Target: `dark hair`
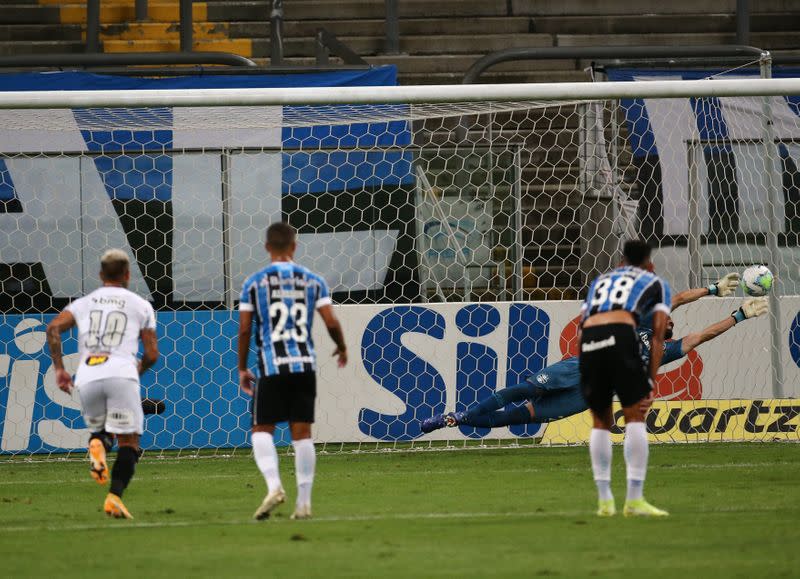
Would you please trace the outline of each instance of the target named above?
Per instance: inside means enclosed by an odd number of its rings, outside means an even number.
[[[266,238],[266,242],[270,250],[279,252],[288,250],[295,241],[296,236],[296,232],[294,228],[285,222],[277,222],[270,225],[267,230]]]
[[[629,265],[637,267],[640,267],[648,261],[651,255],[651,247],[647,242],[639,239],[626,241],[623,250],[624,261]]]
[[[102,276],[105,281],[116,282],[122,281],[124,277],[129,270],[130,266],[129,258],[123,251],[116,249],[110,249],[101,256],[101,272]]]

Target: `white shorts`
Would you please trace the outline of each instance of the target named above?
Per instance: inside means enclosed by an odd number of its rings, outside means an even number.
[[[81,402],[83,418],[91,432],[99,432],[103,430],[110,433],[119,434],[143,434],[144,418],[141,404],[140,385],[138,380],[119,378],[106,378],[92,381],[81,385],[77,388]]]

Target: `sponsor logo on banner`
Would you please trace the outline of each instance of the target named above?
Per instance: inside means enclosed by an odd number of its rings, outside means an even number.
[[[8,316],[0,319],[0,451],[7,452],[80,448],[85,447],[89,435],[80,416],[78,399],[59,390],[55,381],[55,374],[47,348],[45,330],[51,316],[36,317]],[[64,342],[64,364],[67,371],[74,372],[79,360],[76,340],[68,338]]]
[[[793,399],[705,400],[701,402],[656,401],[648,414],[646,424],[650,440],[660,442],[690,442],[756,440],[762,441],[781,440],[800,440],[800,401]],[[561,444],[587,442],[592,426],[591,417],[589,411],[550,425],[541,442]],[[624,421],[622,409],[615,403],[614,424],[611,437],[618,443],[624,438]]]
[[[234,376],[236,365],[235,339],[239,316],[233,311],[162,313],[157,314],[157,324],[162,356],[155,368],[142,376],[143,390],[150,397],[165,400],[167,409],[160,415],[147,417],[142,442],[143,448],[158,449],[238,447],[247,444],[250,425],[249,399],[241,394]],[[55,452],[86,448],[89,432],[81,416],[78,393],[68,394],[58,389],[46,341],[45,328],[54,315],[32,316],[0,315],[0,453]],[[63,335],[64,364],[68,372],[74,373],[79,362],[78,346],[74,331]],[[279,428],[275,435],[280,444],[288,442],[287,429]],[[125,416],[114,416],[110,413],[109,420],[126,420]],[[98,364],[104,356],[87,358]]]
[[[494,393],[503,384],[499,375],[500,350],[505,350],[505,385],[517,384],[545,366],[548,354],[550,318],[544,310],[529,304],[514,304],[502,306],[509,320],[501,325],[501,309],[489,304],[470,304],[459,309],[449,321],[438,308],[418,306],[396,306],[379,311],[367,324],[361,339],[361,352],[363,367],[374,382],[400,399],[405,410],[398,414],[387,414],[365,407],[359,411],[358,428],[362,433],[378,440],[412,440],[422,435],[419,424],[420,420],[451,409],[462,411]],[[455,342],[454,360],[442,360],[435,351],[415,352],[404,343],[414,333],[445,343]],[[455,362],[454,390],[456,399],[448,401],[448,383],[440,369],[444,363]],[[533,436],[540,430],[539,425],[523,425],[508,428],[515,436]],[[480,438],[489,433],[489,429],[461,426],[457,429],[468,438]]]
[[[797,366],[800,367],[800,312],[798,312],[791,325],[789,336],[789,348],[792,359]]]

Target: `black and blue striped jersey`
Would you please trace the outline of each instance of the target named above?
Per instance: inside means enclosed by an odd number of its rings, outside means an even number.
[[[253,311],[257,326],[255,335],[259,368],[261,376],[316,371],[316,360],[312,334],[312,326],[315,309],[331,303],[329,288],[323,278],[304,267],[292,262],[276,262],[252,274],[244,281],[239,307],[240,311]]]
[[[594,314],[618,310],[623,310],[632,313],[637,321],[655,311],[661,311],[669,315],[671,306],[671,292],[667,282],[649,271],[630,266],[622,266],[599,276],[591,283],[587,297],[581,308],[582,321]]]

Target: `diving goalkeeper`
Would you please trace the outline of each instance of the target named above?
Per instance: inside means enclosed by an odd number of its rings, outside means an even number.
[[[523,383],[502,389],[465,411],[439,414],[421,421],[421,429],[425,434],[441,428],[463,425],[492,428],[523,424],[548,422],[583,412],[588,408],[581,391],[578,355],[546,367],[528,378]],[[744,320],[760,316],[768,312],[767,298],[745,299],[741,306],[729,316],[697,333],[691,333],[677,340],[665,342],[662,366],[682,358],[700,345],[722,334]],[[690,289],[675,295],[672,300],[672,310],[707,295],[726,297],[734,293],[739,280],[738,274],[730,273],[706,288]],[[652,330],[646,318],[640,324],[637,330],[640,338],[643,362],[646,367],[649,363]],[[674,326],[672,319],[668,318],[665,340],[671,340]]]

